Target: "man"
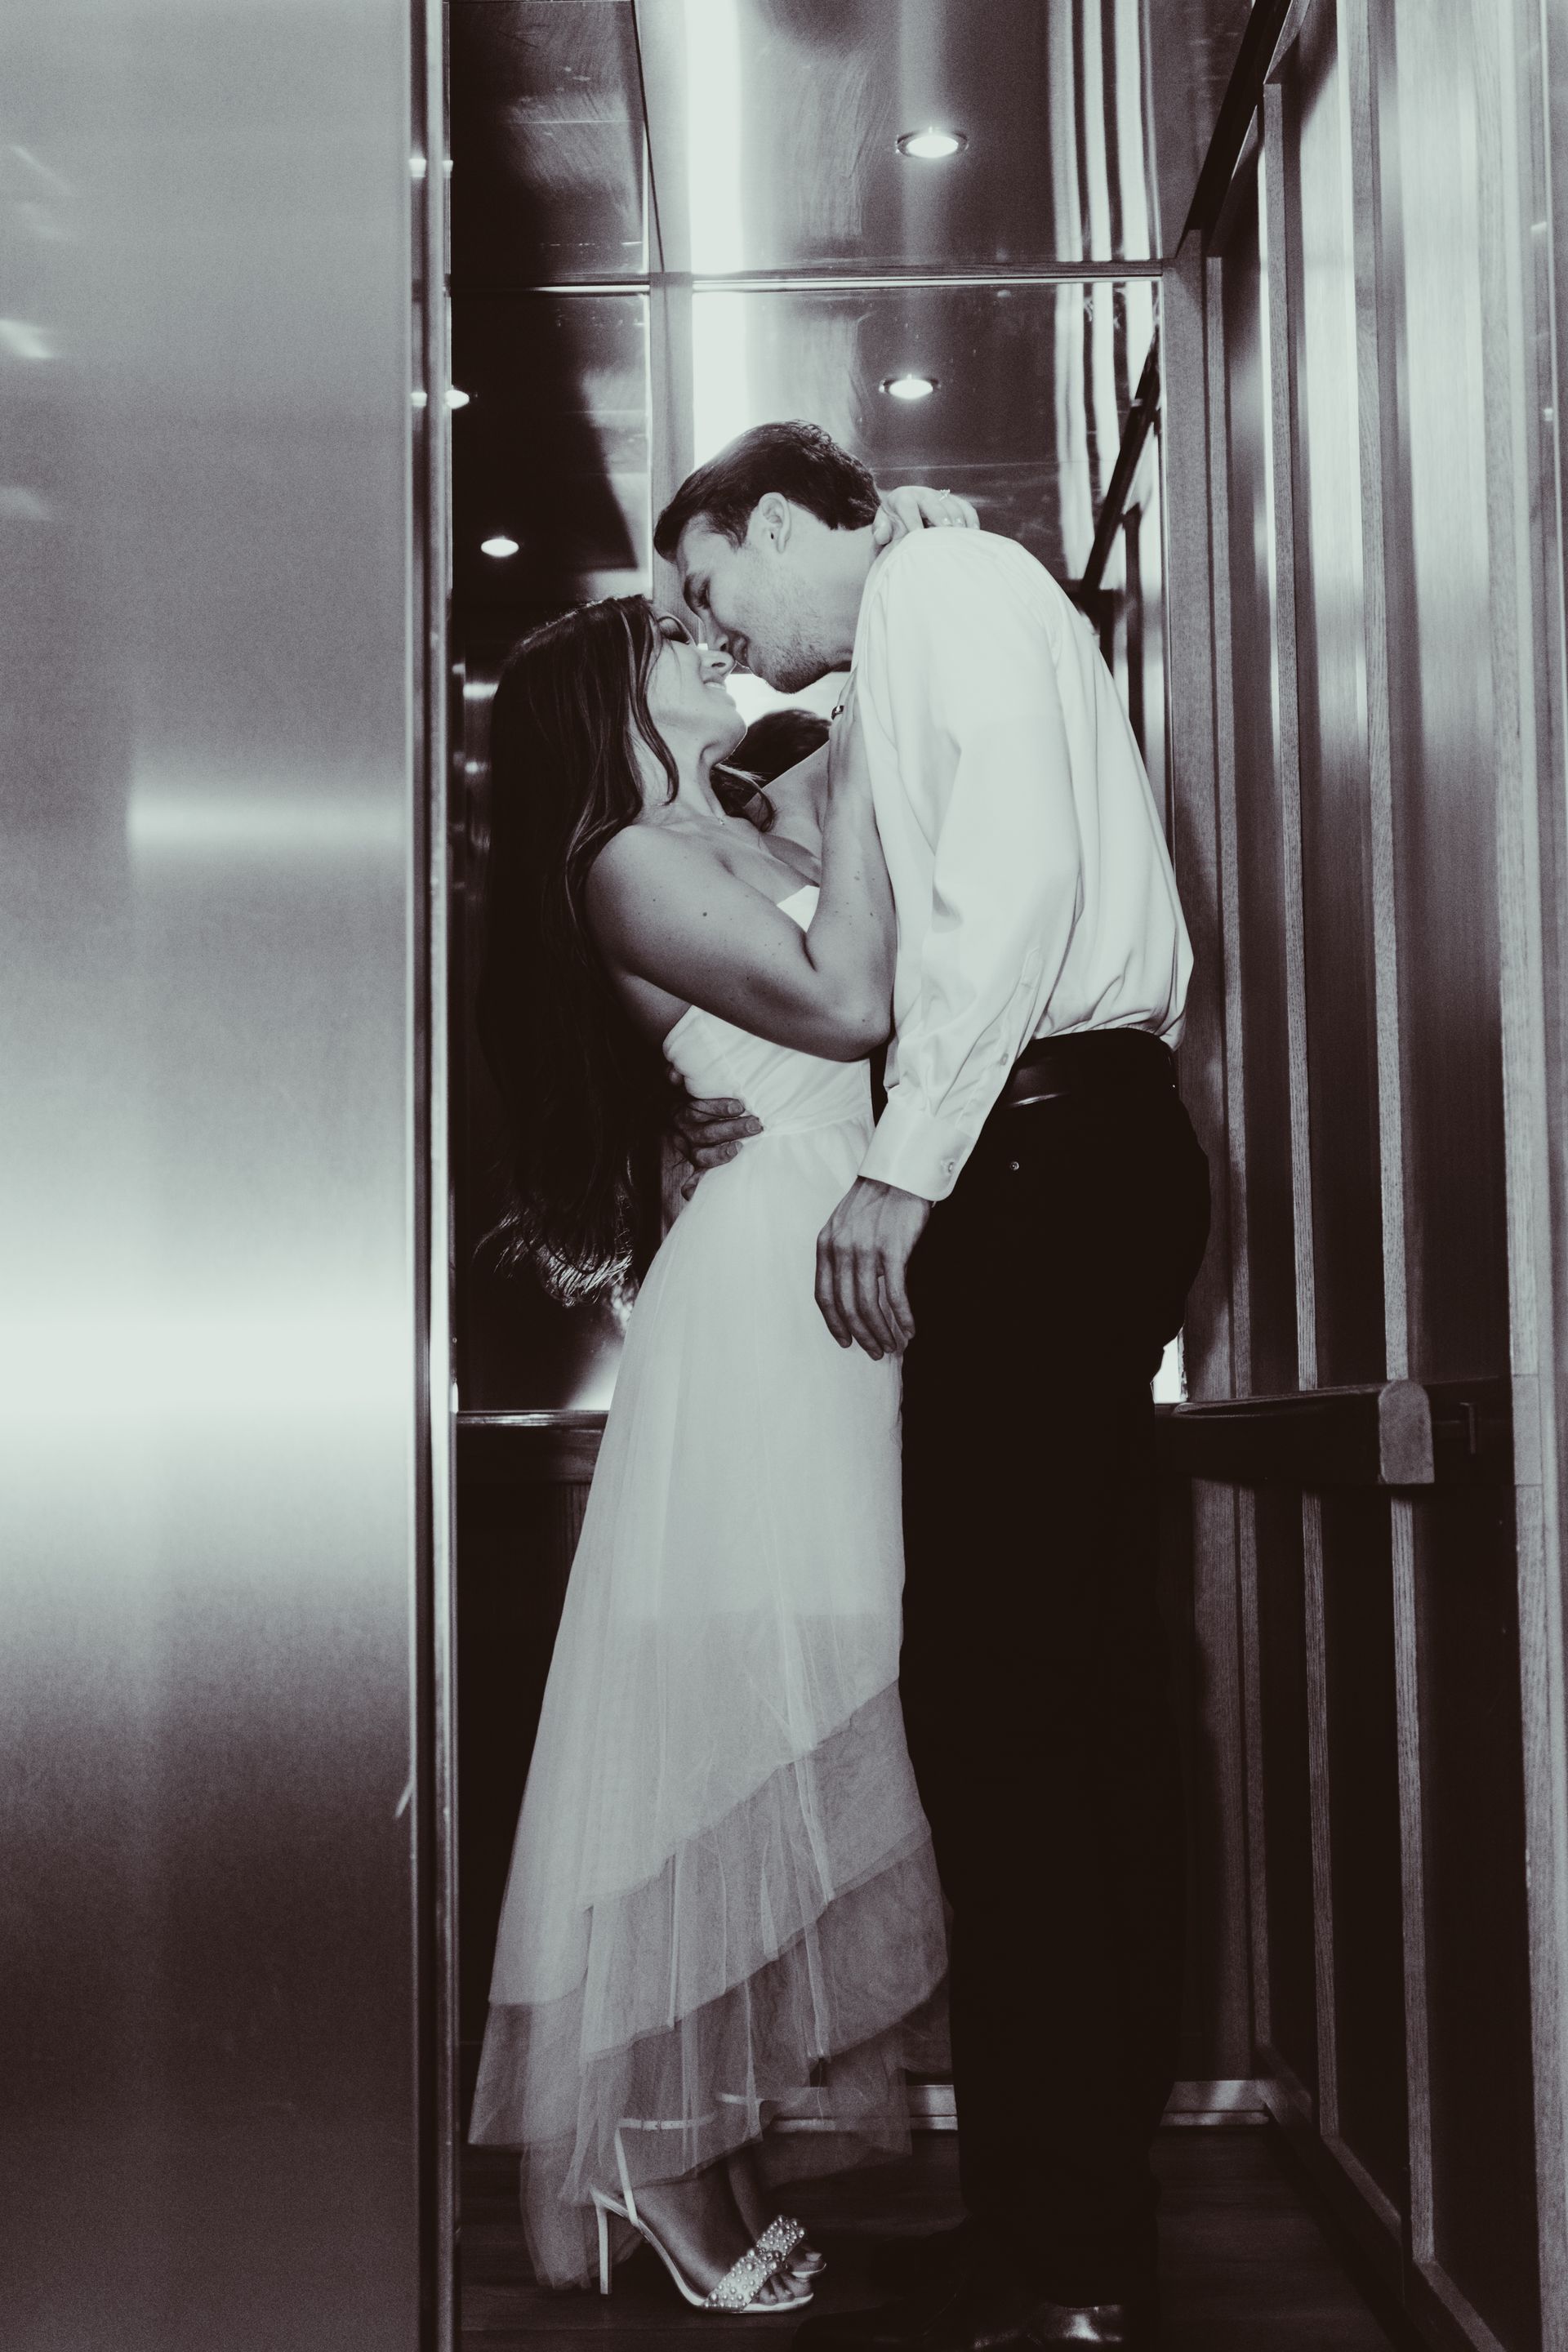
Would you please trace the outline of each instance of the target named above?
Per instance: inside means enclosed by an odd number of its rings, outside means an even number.
[[[819,1239],[816,1298],[839,1343],[904,1354],[905,1627],[900,1685],[910,1745],[953,1918],[952,2013],[966,2227],[924,2293],[888,2310],[806,2323],[802,2350],[918,2345],[931,2352],[1010,2343],[1145,2346],[1155,2329],[1155,2226],[1150,2147],[1174,2074],[1183,1916],[1181,1794],[1155,1594],[1151,1381],[1202,1254],[1208,1217],[1206,1167],[1175,1091],[1173,1062],[1191,960],[1167,850],[1132,736],[1089,628],[1043,568],[1016,544],[978,531],[918,533],[877,554],[871,477],[816,426],[760,426],[687,479],[655,534],[712,639],[786,692],[850,662],[900,928],[887,1104],[856,1182]]]

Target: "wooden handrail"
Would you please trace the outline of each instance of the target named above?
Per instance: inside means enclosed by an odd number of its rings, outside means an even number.
[[[1390,1490],[1510,1483],[1512,1476],[1511,1388],[1506,1377],[1432,1383],[1405,1380],[1256,1397],[1190,1402],[1157,1410],[1161,1468],[1168,1475],[1239,1485],[1279,1485],[1306,1488],[1350,1486]]]

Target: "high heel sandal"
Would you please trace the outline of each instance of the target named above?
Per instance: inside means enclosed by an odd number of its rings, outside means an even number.
[[[792,2276],[803,2282],[816,2280],[827,2267],[826,2256],[809,2243],[805,2227],[792,2216],[781,2215],[780,2220],[791,2222],[799,2232],[798,2240],[786,2265]],[[744,2105],[740,2095],[721,2092],[717,2095],[721,2104]]]
[[[615,2147],[623,2199],[595,2188],[591,2193],[597,2219],[601,2294],[608,2296],[612,2289],[609,2219],[612,2214],[627,2221],[660,2258],[684,2301],[696,2308],[744,2315],[772,2315],[800,2312],[813,2298],[809,2292],[775,2302],[760,2300],[761,2289],[789,2269],[789,2258],[805,2236],[800,2222],[778,2216],[705,2296],[687,2281],[674,2259],[637,2212],[622,2140],[622,2126],[616,2130]],[[665,2128],[657,2124],[629,2127]]]

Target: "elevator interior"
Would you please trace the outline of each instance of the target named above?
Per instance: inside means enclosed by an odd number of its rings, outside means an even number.
[[[1198,961],[1181,1083],[1217,1175],[1215,1230],[1163,1428],[1165,1556],[1194,1844],[1185,2108],[1268,2117],[1428,2345],[1568,2348],[1568,1806],[1562,1606],[1566,719],[1559,391],[1568,296],[1563,0],[241,0],[223,11],[16,0],[0,86],[0,660],[5,680],[5,1492],[2,2332],[26,2352],[450,2345],[464,2056],[483,2010],[487,1933],[619,1338],[613,1316],[565,1319],[487,1259],[496,1134],[467,1023],[489,688],[516,634],[578,596],[651,586],[648,520],[689,464],[754,415],[814,415],[897,481],[957,488],[1073,583],[1100,630],[1164,803]],[[926,129],[963,134],[947,156],[900,151]]]
[[[1552,1896],[1528,1866],[1560,1830],[1563,1789],[1530,1773],[1552,1737],[1539,1490],[1516,1465],[1510,1381],[1539,1339],[1525,1302],[1535,1200],[1503,1074],[1527,1050],[1529,963],[1510,897],[1522,778],[1492,748],[1518,648],[1498,615],[1516,546],[1498,514],[1498,377],[1509,333],[1487,267],[1505,224],[1507,28],[1479,11],[1333,0],[1272,9],[1008,5],[536,6],[457,0],[452,9],[455,648],[463,666],[468,852],[482,845],[484,709],[499,656],[530,622],[581,596],[637,586],[674,601],[648,551],[648,522],[686,471],[748,424],[800,414],[825,424],[879,476],[958,488],[1068,583],[1097,624],[1163,802],[1200,954],[1182,1082],[1223,1183],[1215,1236],[1185,1333],[1188,1398],[1165,1423],[1167,1584],[1186,1736],[1194,1866],[1184,2105],[1271,2116],[1433,2341],[1542,2342],[1542,2261],[1562,2245],[1560,2117],[1531,2047],[1556,1966]],[[488,1273],[482,1244],[496,1147],[484,1077],[461,1037],[458,1081],[461,2036],[470,2061],[527,1739],[619,1340],[612,1314],[570,1316]]]

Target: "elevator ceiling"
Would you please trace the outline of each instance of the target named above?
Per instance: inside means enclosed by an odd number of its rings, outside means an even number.
[[[763,417],[810,415],[858,450],[885,483],[921,479],[968,492],[987,526],[1019,538],[1063,579],[1080,572],[1158,310],[1153,278],[1179,236],[1247,12],[1244,0],[452,0],[454,379],[470,397],[456,433],[456,583],[460,611],[508,631],[578,596],[640,587],[650,578],[649,513],[688,467]],[[963,138],[952,153],[930,161],[900,152],[899,139],[934,129]],[[904,401],[887,387],[902,377],[924,378],[931,392]],[[516,542],[515,559],[486,557],[485,539]]]

